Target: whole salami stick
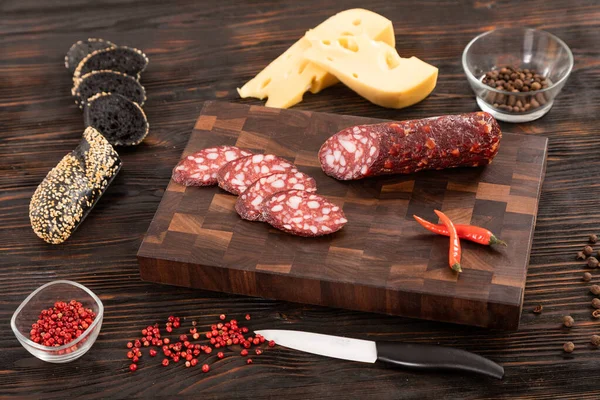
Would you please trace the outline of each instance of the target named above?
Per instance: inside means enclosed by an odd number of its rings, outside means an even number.
[[[489,164],[497,153],[502,135],[498,123],[490,114],[482,112],[452,115],[416,120],[357,126],[347,128],[334,135],[323,144],[319,152],[319,160],[325,173],[339,180],[351,180],[380,175],[397,173],[402,174],[414,173],[421,170],[450,168],[464,166],[475,167]]]

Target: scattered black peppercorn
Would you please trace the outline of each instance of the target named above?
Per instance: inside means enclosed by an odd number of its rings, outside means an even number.
[[[595,309],[600,309],[600,299],[598,298],[594,298],[591,303],[592,307],[597,308]]]
[[[583,252],[586,256],[591,256],[593,253],[594,252],[592,247],[588,245],[584,247]]]
[[[589,257],[587,261],[587,263],[588,267],[593,268],[597,268],[599,264],[599,262],[597,258],[593,257]]]
[[[576,258],[579,260],[584,260],[586,259],[586,255],[581,251],[580,250],[577,254]]]
[[[592,312],[592,316],[597,319],[600,318],[600,310],[597,309]]]
[[[563,350],[568,353],[570,353],[574,351],[575,347],[576,346],[572,343],[574,342],[566,342],[563,346]]]
[[[533,313],[537,314],[541,314],[543,309],[543,306],[542,305],[538,305],[533,309]]]
[[[572,317],[567,315],[563,317],[563,324],[565,327],[569,327],[569,328],[573,326],[575,321],[574,320]]]
[[[591,344],[597,347],[599,347],[600,345],[600,336],[598,335],[592,335],[591,340]]]
[[[589,237],[589,242],[593,244],[597,242],[598,238],[596,234],[591,234]]]
[[[600,295],[600,286],[598,285],[593,285],[591,286],[590,287],[590,292],[595,295]]]
[[[582,277],[583,281],[587,282],[591,281],[592,277],[592,276],[589,272],[585,272]]]

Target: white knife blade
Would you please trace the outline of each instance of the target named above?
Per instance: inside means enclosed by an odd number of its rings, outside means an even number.
[[[259,330],[254,332],[261,335],[267,340],[273,340],[276,344],[293,349],[324,356],[346,360],[373,363],[377,360],[377,354],[376,343],[371,341],[321,334],[300,331],[284,330]]]

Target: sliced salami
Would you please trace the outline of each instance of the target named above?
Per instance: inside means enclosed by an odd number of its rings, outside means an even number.
[[[173,181],[186,186],[209,186],[217,184],[217,173],[226,164],[239,158],[252,155],[250,151],[243,150],[233,146],[218,146],[204,149],[186,157],[179,162],[173,170],[172,177]]]
[[[320,195],[306,191],[298,190],[289,190],[282,192],[276,193],[266,200],[263,206],[263,216],[265,221],[274,227],[281,230],[298,236],[313,237],[329,234],[338,231],[348,222],[341,208]]]
[[[239,195],[245,191],[249,186],[262,177],[277,173],[290,172],[296,172],[297,170],[293,164],[283,159],[271,154],[258,154],[235,160],[226,164],[218,173],[218,185],[223,189],[233,194]]]
[[[235,209],[242,218],[251,221],[263,221],[262,210],[263,202],[274,194],[278,192],[294,189],[312,192],[316,191],[316,183],[313,178],[301,172],[288,172],[275,174],[260,178],[246,189],[238,198],[235,205]]]
[[[379,175],[397,173],[406,174],[428,169],[441,169],[465,166],[475,167],[489,164],[497,153],[502,136],[499,125],[490,114],[483,112],[458,115],[452,115],[416,120],[357,126],[344,129],[327,140],[322,146],[319,152],[319,158],[323,171],[328,175],[341,180],[350,180]]]

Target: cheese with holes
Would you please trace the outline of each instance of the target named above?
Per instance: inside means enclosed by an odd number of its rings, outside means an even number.
[[[307,59],[338,78],[344,84],[363,97],[375,104],[390,108],[403,108],[419,102],[428,96],[436,86],[438,68],[426,63],[415,57],[407,58],[401,58],[393,47],[383,42],[374,40],[366,35],[352,36],[343,36],[330,40],[325,40],[309,31],[306,36],[311,42],[311,47],[303,54]]]
[[[261,99],[267,98],[266,107],[288,108],[302,101],[303,96],[306,91],[317,93],[323,89],[338,82],[334,76],[328,73],[322,68],[305,59],[304,52],[311,47],[311,41],[304,36],[237,91],[242,98],[253,97]],[[313,38],[324,40],[331,40],[341,36],[354,36],[363,34],[370,38],[395,46],[395,39],[392,22],[378,14],[362,9],[351,9],[339,13],[331,17],[310,31]]]

